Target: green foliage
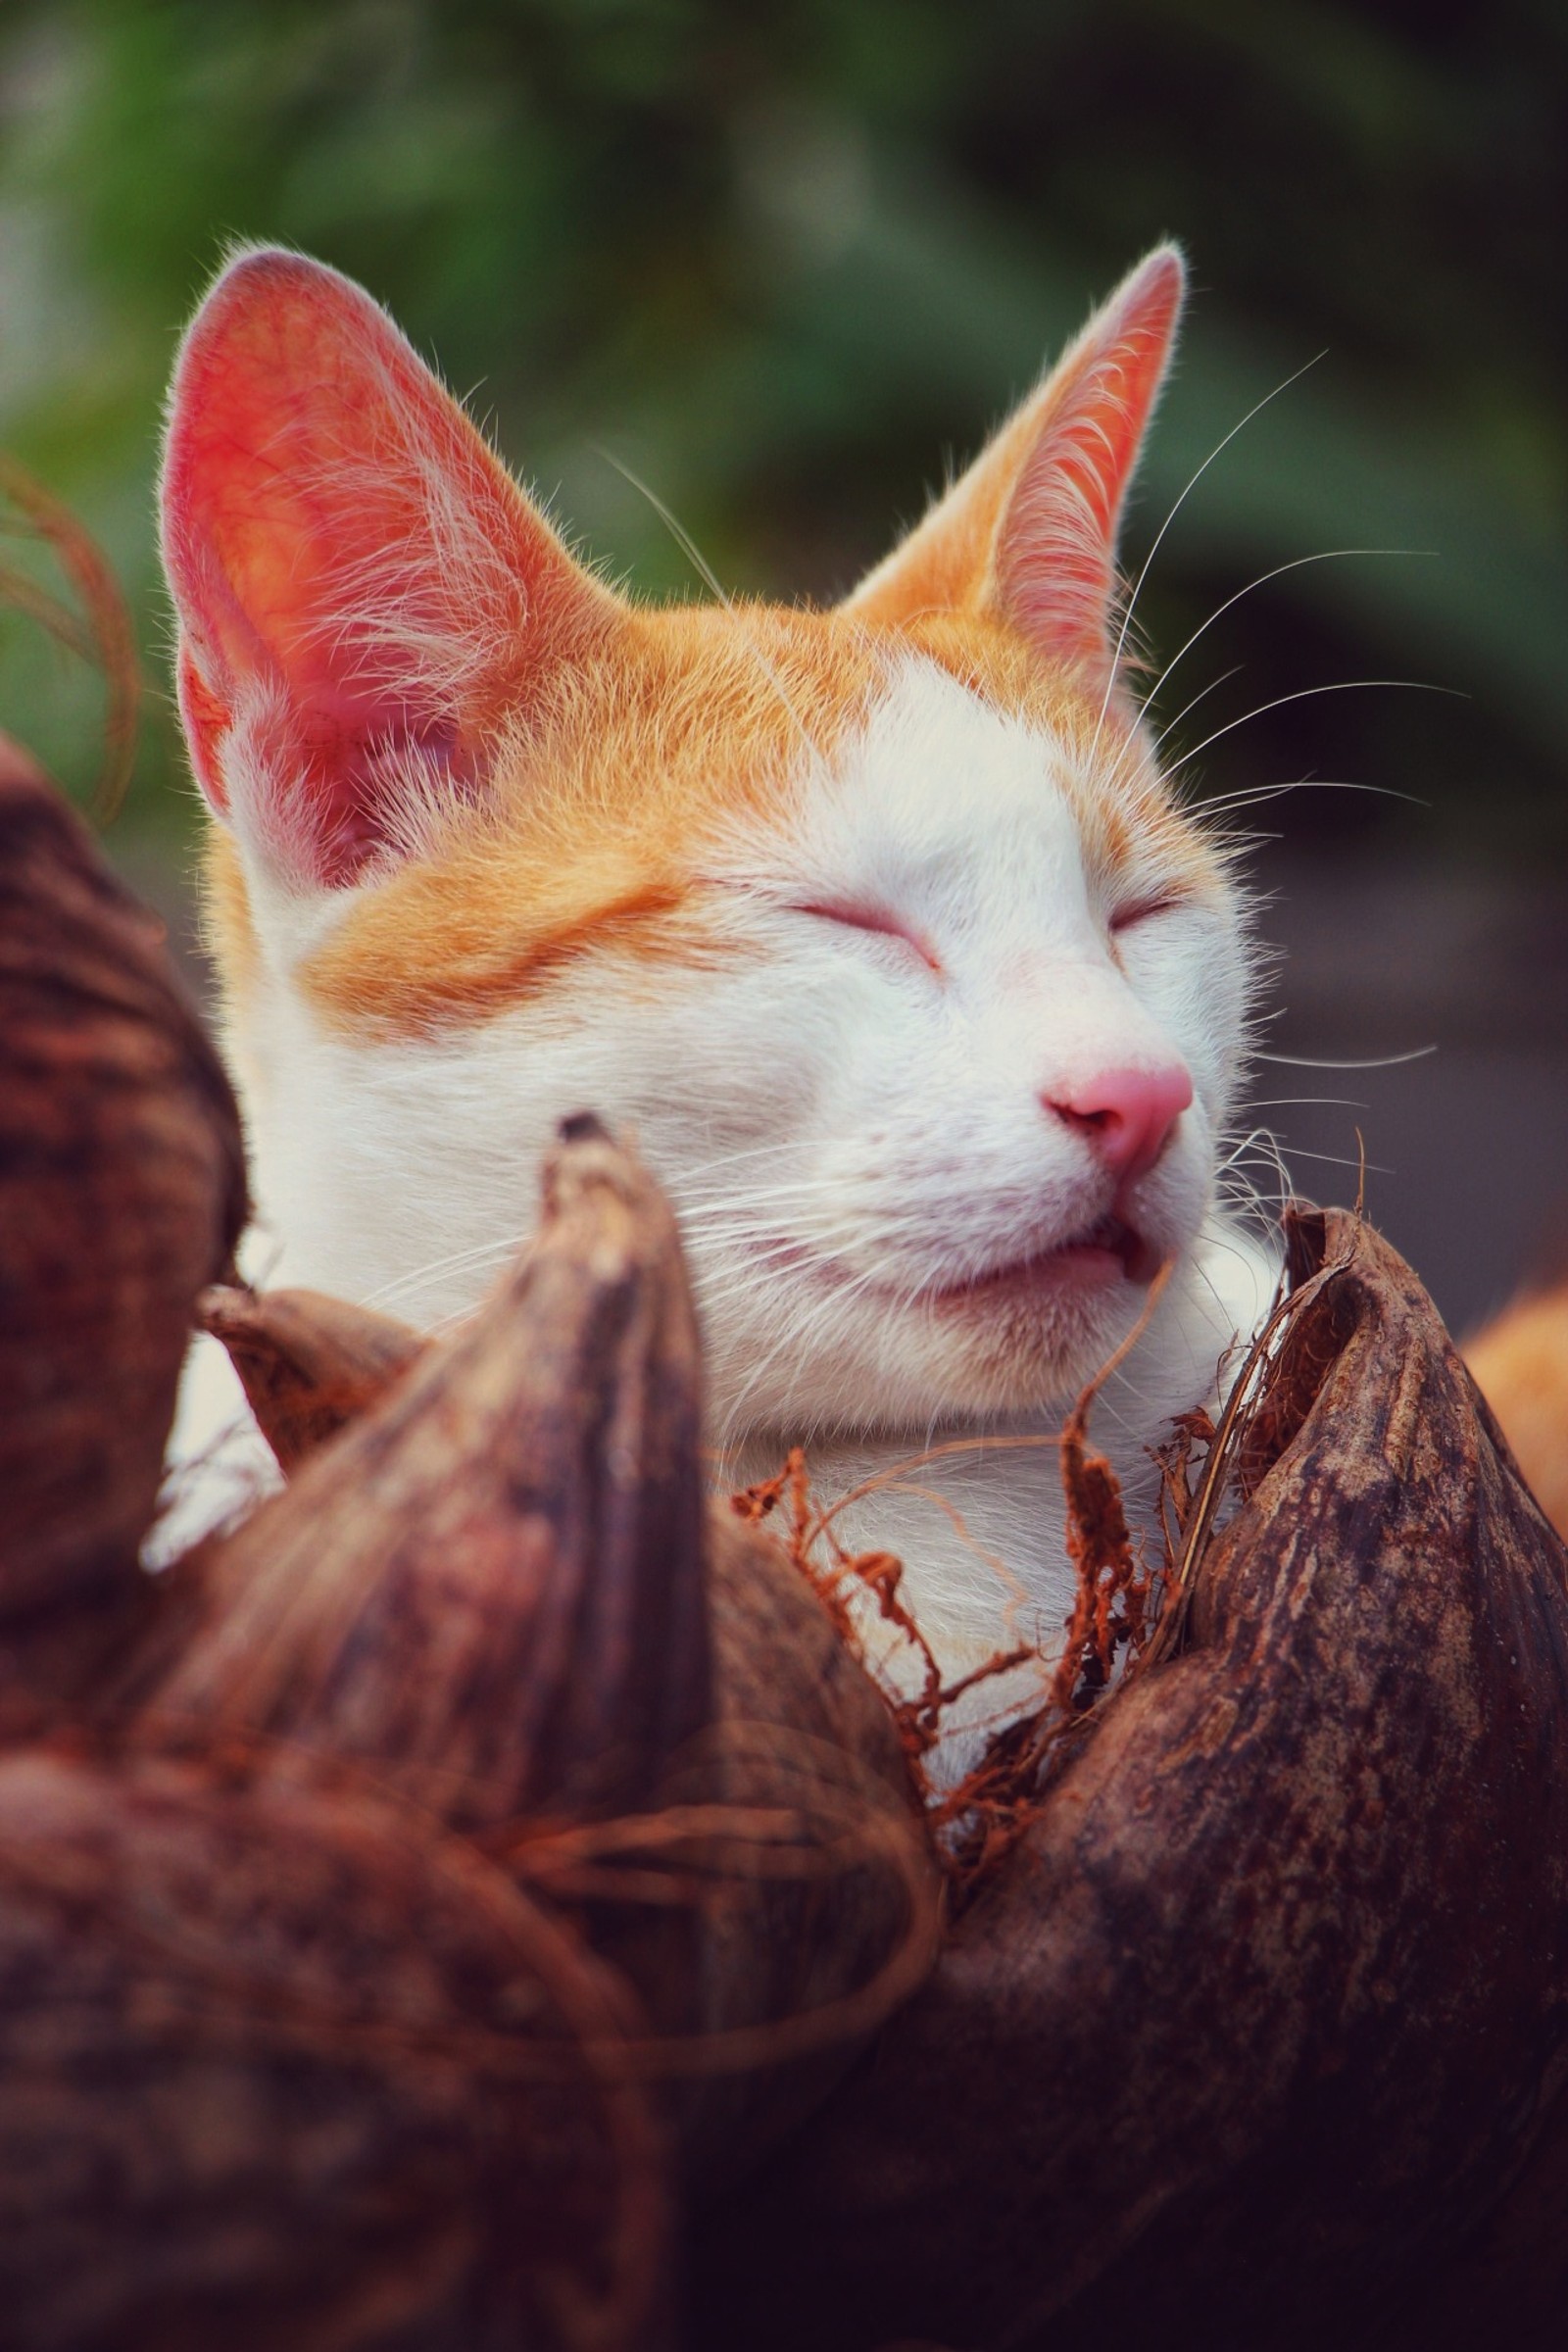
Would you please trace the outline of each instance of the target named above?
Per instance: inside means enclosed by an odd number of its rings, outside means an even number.
[[[282,238],[336,262],[382,296],[596,555],[646,594],[692,593],[689,565],[615,459],[673,509],[729,586],[831,595],[919,510],[948,451],[965,455],[1085,310],[1158,234],[1185,238],[1202,290],[1145,474],[1133,563],[1196,467],[1255,401],[1324,351],[1202,473],[1158,551],[1139,619],[1165,655],[1253,575],[1331,547],[1432,551],[1309,564],[1255,592],[1210,629],[1171,682],[1169,709],[1242,662],[1180,732],[1190,744],[1253,704],[1341,677],[1428,677],[1471,702],[1369,691],[1295,703],[1216,743],[1200,764],[1215,786],[1320,772],[1428,795],[1439,826],[1504,849],[1568,837],[1559,757],[1568,719],[1564,327],[1553,263],[1568,41],[1555,0],[1495,0],[1430,20],[1416,0],[12,0],[0,40],[0,441],[77,507],[122,568],[155,672],[163,666],[150,514],[160,399],[177,327],[229,237]],[[0,620],[0,719],[74,778],[94,764],[79,669],[19,618]],[[129,822],[183,822],[168,708],[149,723]],[[1371,804],[1326,795],[1296,802],[1292,829]]]

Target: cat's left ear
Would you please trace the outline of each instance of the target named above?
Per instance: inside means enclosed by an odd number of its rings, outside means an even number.
[[[1061,360],[927,516],[847,600],[843,610],[871,623],[898,625],[929,612],[958,611],[1004,618],[1044,655],[1078,671],[1097,692],[1108,681],[1113,662],[1117,536],[1121,513],[1147,424],[1169,364],[1185,289],[1185,269],[1179,249],[1165,244],[1150,255],[1097,313]]]
[[[163,551],[179,620],[178,698],[197,781],[254,867],[297,891],[339,887],[410,852],[454,804],[484,797],[498,742],[547,710],[554,681],[606,647],[624,615],[612,594],[578,565],[463,411],[369,295],[332,270],[291,252],[258,249],[237,257],[210,289],[183,343],[174,378],[162,493]]]

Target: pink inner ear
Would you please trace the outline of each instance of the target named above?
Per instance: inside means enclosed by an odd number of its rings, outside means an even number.
[[[1167,367],[1184,289],[1183,265],[1174,250],[1164,248],[1147,261],[1096,318],[1057,371],[1055,393],[1005,512],[995,557],[1003,606],[1019,628],[1051,655],[1103,671],[1110,660],[1109,627],[1115,585],[1115,551],[1120,514],[1149,417]]]
[[[193,323],[177,370],[163,491],[165,555],[181,620],[180,699],[198,778],[219,809],[232,808],[235,779],[224,760],[236,726],[246,729],[246,815],[283,862],[316,883],[345,882],[396,832],[392,806],[413,754],[422,775],[468,794],[482,774],[487,738],[508,710],[522,705],[544,669],[603,628],[612,602],[568,558],[458,407],[371,300],[335,272],[288,254],[245,256],[220,278]]]

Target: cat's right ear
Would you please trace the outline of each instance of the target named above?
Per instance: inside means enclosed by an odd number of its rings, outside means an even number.
[[[860,619],[895,627],[931,612],[964,612],[1000,620],[1022,636],[1043,658],[1078,675],[1098,699],[1111,692],[1119,646],[1116,555],[1120,518],[1146,428],[1169,366],[1186,285],[1181,252],[1164,244],[1138,266],[972,465],[893,554],[860,584],[842,609]]]
[[[324,266],[279,250],[247,252],[221,273],[195,316],[176,364],[162,489],[162,550],[179,619],[178,698],[197,780],[253,858],[293,887],[339,886],[403,850],[450,798],[482,798],[497,733],[527,720],[558,664],[588,659],[620,625],[624,609],[567,552],[464,413],[378,306],[355,284]]]

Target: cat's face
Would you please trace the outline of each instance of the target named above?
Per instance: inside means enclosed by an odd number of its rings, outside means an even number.
[[[560,1116],[585,1106],[630,1128],[676,1200],[704,1310],[718,1434],[937,1424],[1030,1407],[1070,1392],[1133,1323],[1156,1266],[1188,1250],[1206,1212],[1242,1053],[1249,957],[1225,866],[1174,803],[1115,672],[1112,560],[1120,502],[1169,348],[1181,270],[1168,251],[1143,266],[960,484],[844,608],[634,610],[580,571],[380,313],[341,278],[290,256],[249,255],[214,288],[181,355],[165,489],[166,551],[181,617],[181,699],[197,773],[220,819],[212,859],[214,922],[266,1203],[283,1236],[287,1275],[362,1294],[398,1285],[393,1304],[429,1321],[475,1298],[531,1217],[538,1156]]]

